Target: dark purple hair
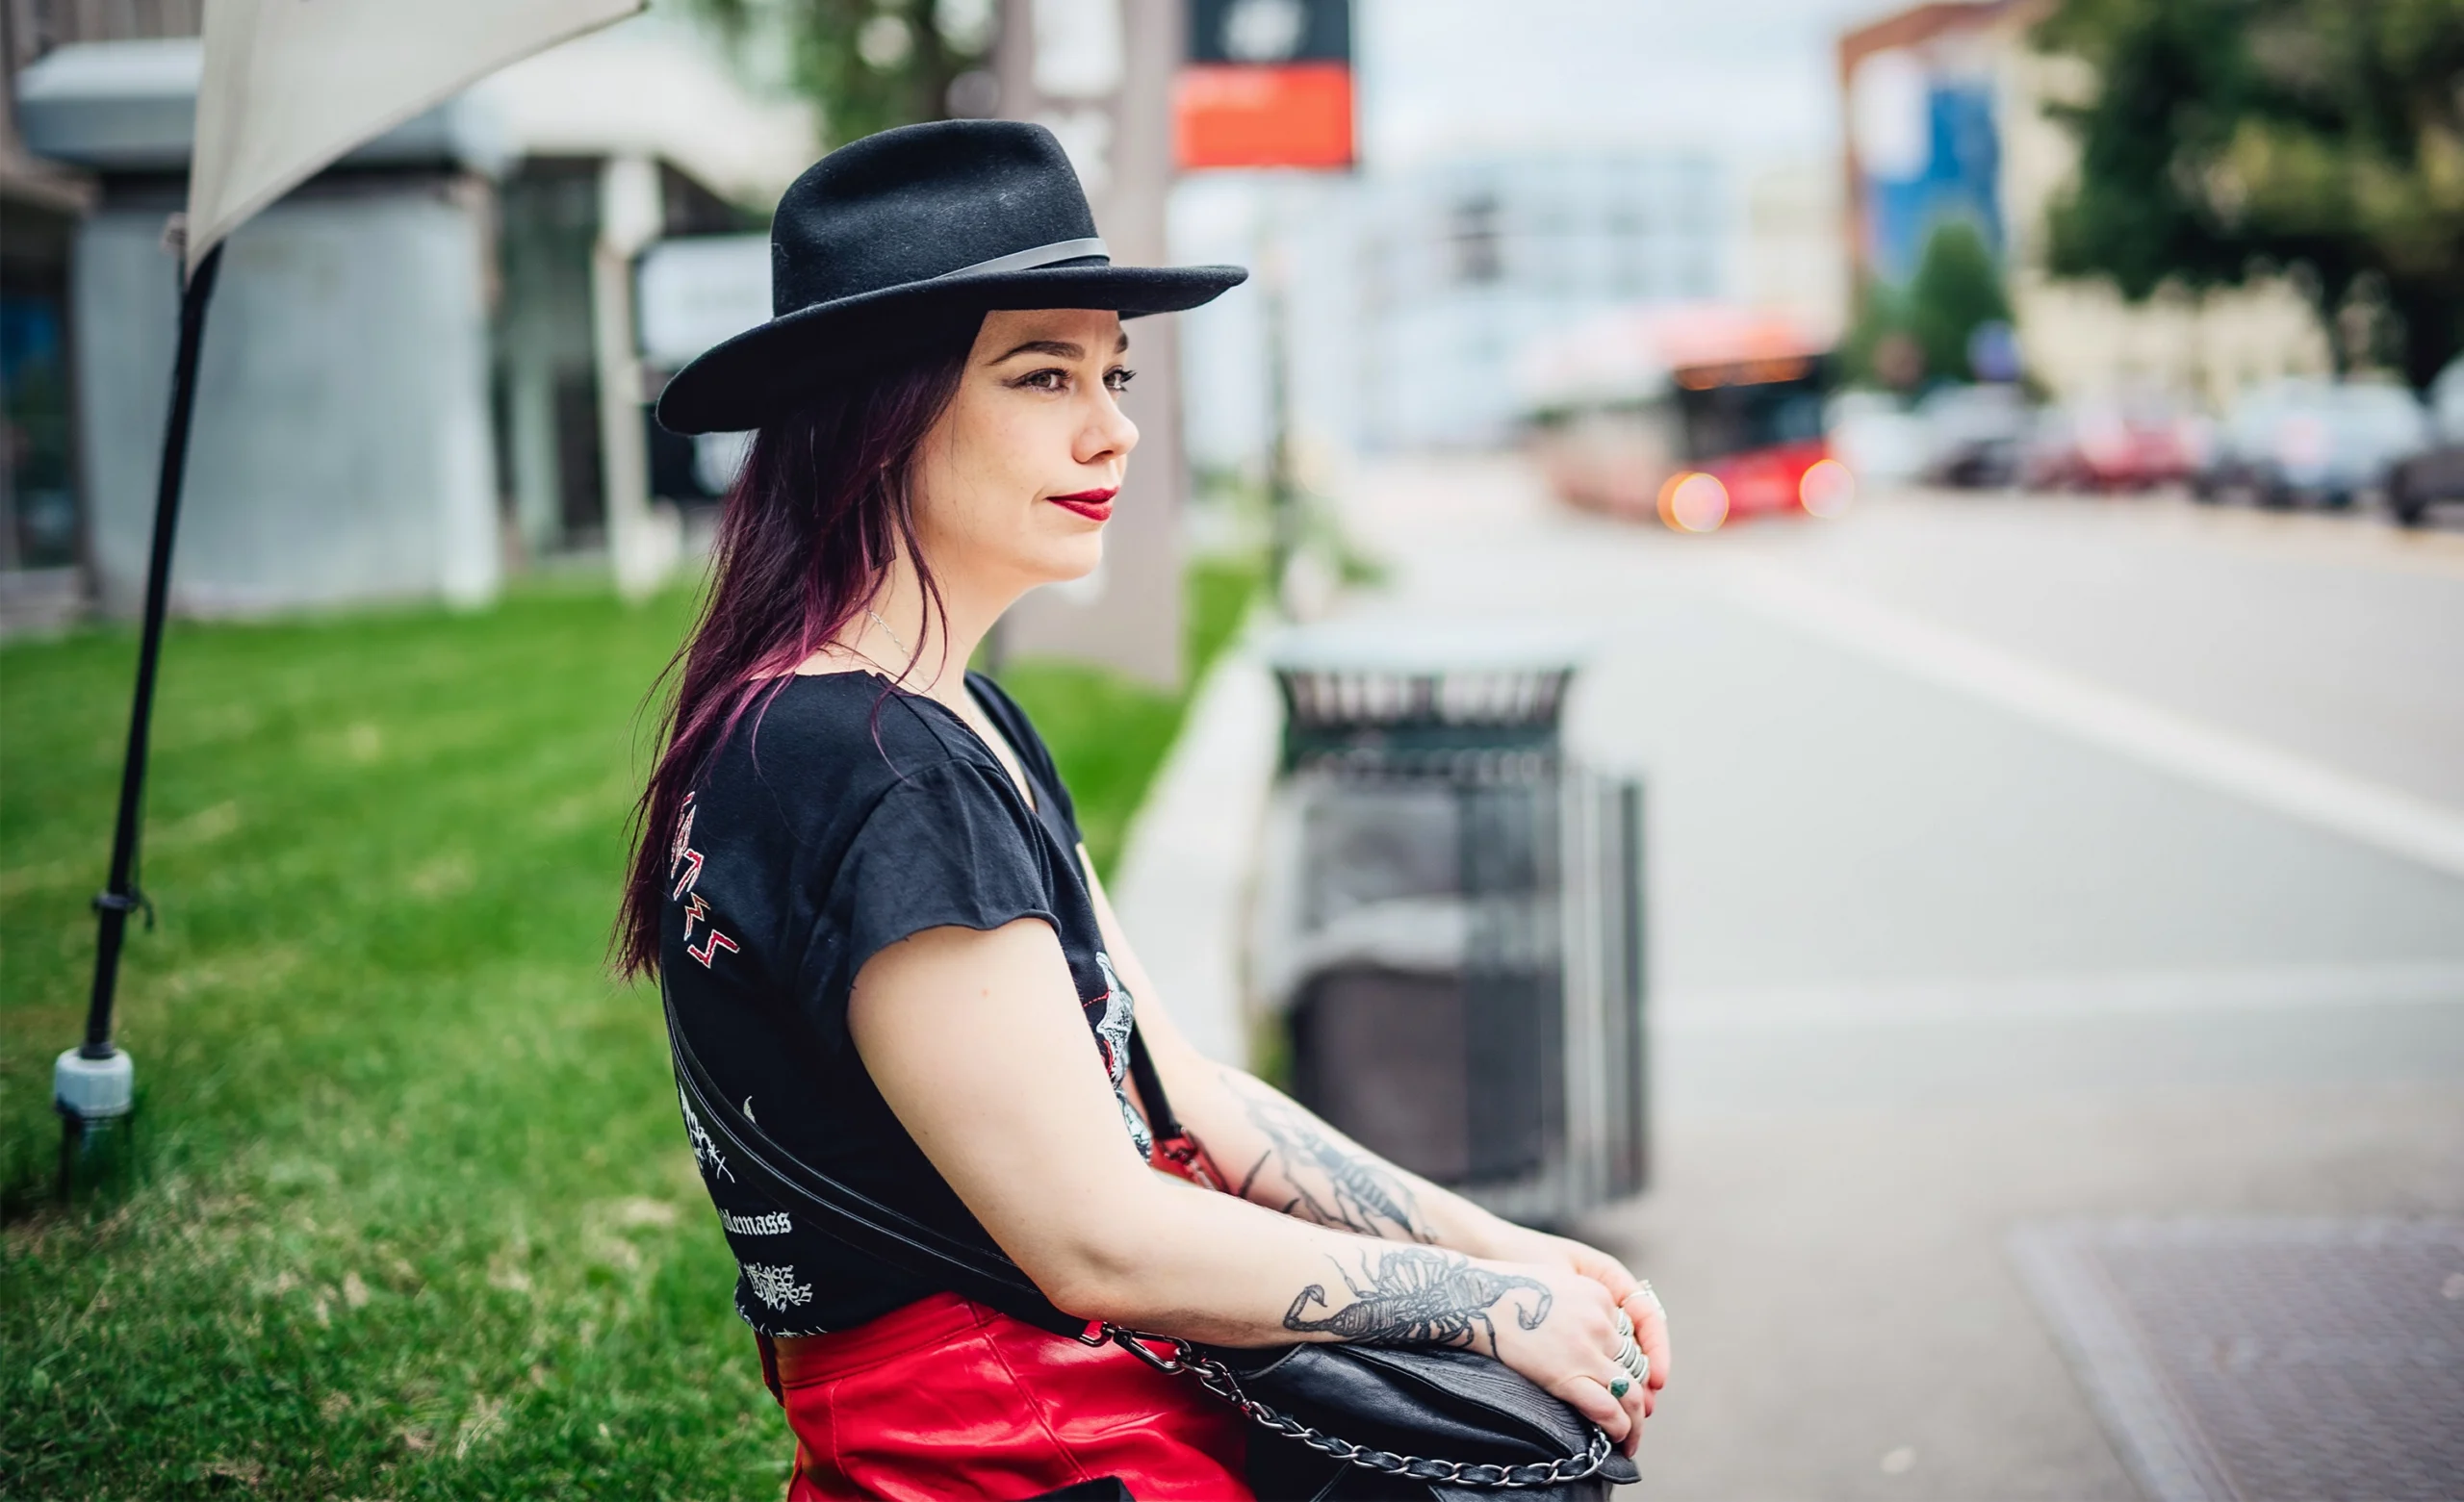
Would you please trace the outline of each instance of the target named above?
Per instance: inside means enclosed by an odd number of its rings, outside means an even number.
[[[789,674],[868,605],[899,552],[912,560],[928,610],[940,611],[938,586],[917,545],[911,503],[916,451],[957,391],[974,330],[934,336],[930,349],[898,366],[826,389],[793,415],[760,428],[723,506],[714,540],[711,582],[696,628],[659,676],[676,687],[660,720],[661,752],[633,814],[631,861],[613,946],[619,970],[628,979],[657,973],[669,866],[668,844],[689,791],[744,715],[783,687]]]

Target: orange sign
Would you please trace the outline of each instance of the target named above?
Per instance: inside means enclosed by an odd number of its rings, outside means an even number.
[[[1200,64],[1183,67],[1176,82],[1175,112],[1176,160],[1182,169],[1288,166],[1319,168],[1348,167],[1354,161],[1353,88],[1349,65],[1344,62],[1309,61],[1278,64]]]

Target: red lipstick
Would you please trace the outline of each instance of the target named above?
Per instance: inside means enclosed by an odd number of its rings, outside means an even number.
[[[1112,501],[1118,493],[1118,487],[1113,487],[1050,497],[1054,502],[1090,520],[1099,522],[1108,521],[1112,513]]]

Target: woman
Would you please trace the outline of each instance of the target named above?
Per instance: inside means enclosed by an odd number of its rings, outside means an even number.
[[[1182,1038],[1114,915],[1079,839],[1068,795],[1027,718],[989,679],[962,671],[996,620],[1026,589],[1090,573],[1138,434],[1117,404],[1129,377],[1122,317],[1195,307],[1245,278],[1236,267],[1113,267],[1055,138],[1024,123],[953,122],[893,130],[834,151],[787,191],[773,226],[775,319],[696,360],[662,394],[659,420],[680,432],[759,429],[721,522],[712,594],[682,662],[664,751],[648,787],[619,944],[628,972],[659,974],[691,1047],[730,1103],[789,1151],[887,1205],[960,1235],[981,1226],[1061,1309],[1138,1329],[1237,1347],[1331,1339],[1471,1343],[1559,1395],[1630,1449],[1669,1364],[1658,1301],[1615,1260],[1584,1245],[1518,1228],[1375,1158],[1256,1079],[1200,1057]],[[1112,1475],[1142,1498],[1245,1496],[1242,1422],[1228,1406],[1124,1352],[1051,1337],[838,1242],[752,1189],[687,1104],[687,1131],[742,1273],[736,1295],[799,1442],[791,1497],[1019,1497]],[[1159,1143],[1130,1057],[1133,1018],[1186,1138]],[[1620,1333],[1622,1313],[1650,1360],[1646,1381]],[[1430,1286],[1473,1289],[1431,1307]]]

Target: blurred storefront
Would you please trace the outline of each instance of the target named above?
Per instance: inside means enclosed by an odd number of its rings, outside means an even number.
[[[2082,84],[2075,63],[2033,50],[2028,34],[2049,8],[2045,0],[1978,0],[1917,6],[1845,34],[1837,45],[1846,140],[1847,239],[1854,286],[1906,286],[1935,231],[1951,222],[1973,227],[2003,267],[2025,372],[2057,398],[2097,397],[2150,388],[2195,395],[2216,406],[2266,378],[2327,370],[2330,358],[2316,319],[2291,286],[2271,283],[2199,299],[2162,296],[2133,307],[2104,285],[2053,281],[2045,274],[2041,228],[2047,205],[2074,169],[2074,144],[2045,107],[2075,94]]]
[[[655,473],[689,502],[706,492],[690,467],[657,466],[634,329],[633,262],[660,238],[746,228],[813,153],[808,112],[757,102],[686,33],[653,18],[573,43],[514,67],[373,141],[270,210],[232,241],[206,345],[174,606],[192,613],[247,613],[380,598],[491,598],[506,572],[560,557],[606,558],[624,583],[654,583],[679,552],[676,508],[654,502]],[[0,567],[65,562],[82,597],[108,613],[134,609],[149,534],[157,446],[175,326],[176,263],[163,250],[167,221],[182,206],[200,53],[193,36],[133,37],[72,7],[17,4],[46,26],[13,29],[13,123],[34,154],[76,167],[92,190],[54,214],[48,283],[11,273],[9,406],[13,432],[39,433],[38,340],[18,327],[53,329],[63,379],[57,455],[21,437],[12,473],[13,527],[23,538],[32,477],[66,476],[34,510],[71,542],[1,559]],[[11,262],[28,241],[11,200]],[[194,33],[194,6],[156,29]]]
[[[13,76],[42,38],[32,30],[30,8],[13,3],[0,13],[0,631],[57,624],[77,614],[86,598],[77,503],[77,458],[70,418],[69,262],[75,227],[94,197],[94,184],[82,174],[27,154],[16,133]]]

